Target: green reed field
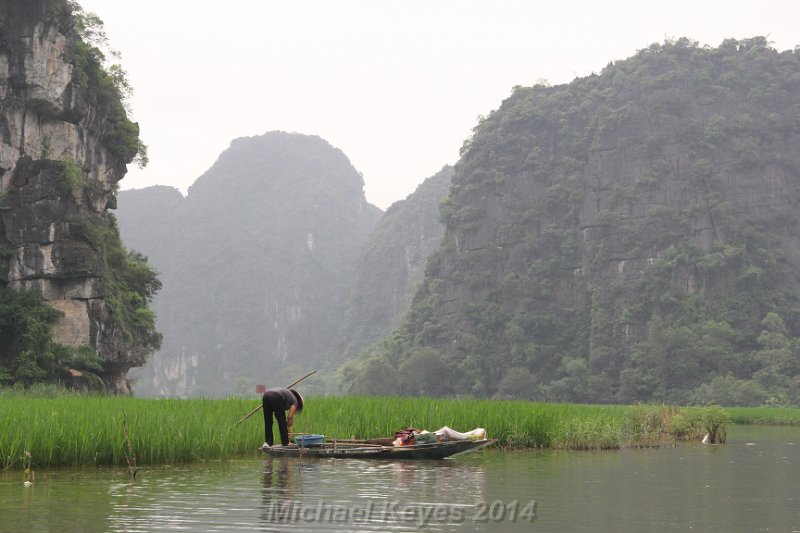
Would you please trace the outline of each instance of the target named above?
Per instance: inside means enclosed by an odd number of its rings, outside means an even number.
[[[135,458],[136,465],[176,463],[257,455],[264,438],[263,417],[260,411],[238,426],[233,425],[259,403],[260,399],[155,399],[67,394],[44,397],[27,394],[0,393],[0,469],[20,468],[28,456],[33,467],[55,466],[126,465]],[[693,439],[704,434],[703,420],[710,415],[704,408],[672,408],[656,406],[602,406],[463,399],[360,397],[318,397],[307,399],[305,411],[295,417],[294,432],[317,433],[342,439],[392,436],[399,429],[413,427],[432,431],[446,425],[458,431],[485,428],[489,437],[499,439],[499,446],[519,448],[599,449],[656,445],[670,439]],[[728,417],[719,407],[714,416]]]
[[[789,425],[793,426],[800,425],[800,409],[796,408],[756,407],[734,407],[725,409],[730,413],[732,423],[743,424],[784,425]]]

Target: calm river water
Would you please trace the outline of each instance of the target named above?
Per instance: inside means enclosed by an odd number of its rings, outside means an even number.
[[[21,472],[0,473],[0,532],[306,531],[457,531],[638,532],[659,531],[800,532],[800,428],[736,426],[730,430],[726,446],[684,445],[657,449],[596,452],[513,452],[487,451],[443,461],[411,462],[375,462],[352,460],[244,460],[141,469],[135,483],[130,483],[123,469],[98,469],[37,471],[34,485],[24,486]]]

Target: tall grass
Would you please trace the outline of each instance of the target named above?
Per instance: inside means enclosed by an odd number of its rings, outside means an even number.
[[[411,427],[434,430],[446,425],[458,431],[464,431],[480,427],[487,429],[490,436],[498,438],[502,446],[534,448],[607,448],[620,446],[619,429],[626,408],[620,407],[468,399],[402,398],[348,397],[344,398],[326,397],[310,401],[305,423],[316,432],[331,435],[367,438],[393,435],[399,428]]]
[[[732,407],[726,409],[729,413],[733,422],[740,424],[786,425],[800,425],[800,409],[796,408],[750,407]]]
[[[252,432],[233,427],[233,421],[252,404],[241,399],[219,400],[153,400],[113,397],[67,395],[51,398],[41,398],[5,396],[0,399],[0,468],[6,468],[29,452],[35,466],[125,465],[127,445],[123,428],[123,419],[127,420],[130,443],[139,464],[172,463],[234,456],[254,451],[258,437]]]
[[[19,466],[28,451],[35,467],[52,466],[125,465],[128,446],[124,424],[137,464],[166,464],[254,455],[263,440],[263,417],[259,412],[238,427],[233,424],[258,404],[259,399],[141,399],[121,397],[66,395],[39,396],[0,394],[0,469]],[[697,416],[687,416],[687,410],[654,406],[602,406],[463,399],[348,397],[318,397],[308,399],[305,411],[296,417],[293,430],[297,432],[319,433],[338,438],[368,438],[392,436],[396,430],[408,427],[435,430],[446,425],[458,431],[482,427],[504,447],[530,448],[595,449],[654,445],[671,436],[693,438],[698,435]]]

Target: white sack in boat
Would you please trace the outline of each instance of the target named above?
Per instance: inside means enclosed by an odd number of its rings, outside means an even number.
[[[465,433],[459,432],[452,429],[447,426],[444,426],[435,432],[435,433],[440,439],[445,441],[452,440],[477,440],[486,438],[486,431],[482,428],[477,428]]]

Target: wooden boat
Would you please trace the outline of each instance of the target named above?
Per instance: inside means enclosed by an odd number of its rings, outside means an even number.
[[[402,460],[409,459],[415,460],[422,459],[441,459],[477,450],[496,443],[496,439],[465,440],[455,440],[429,444],[421,444],[396,447],[390,444],[380,443],[391,439],[377,439],[374,443],[369,441],[359,442],[325,442],[321,445],[305,447],[295,446],[279,446],[262,448],[263,452],[273,457],[307,457]]]

